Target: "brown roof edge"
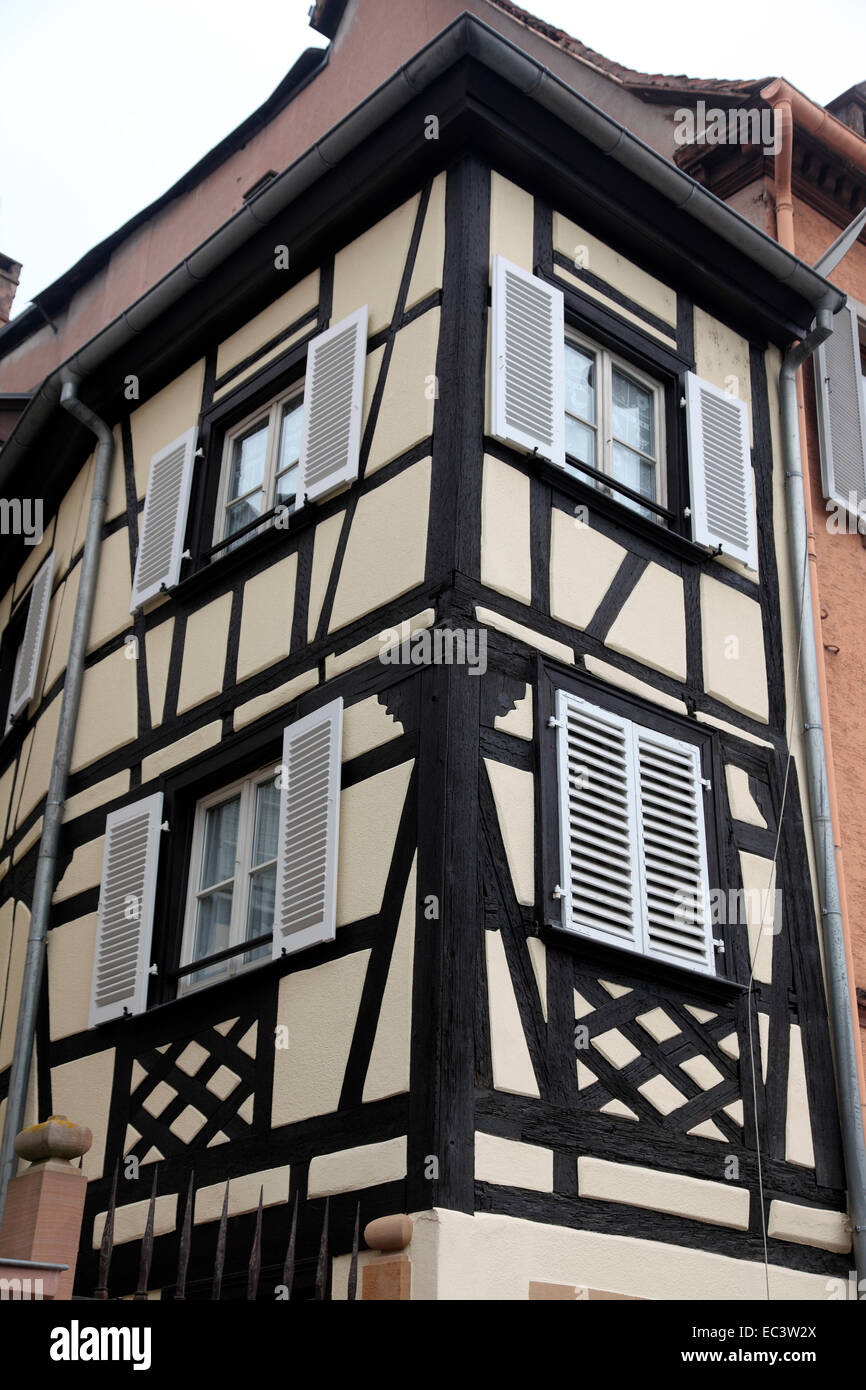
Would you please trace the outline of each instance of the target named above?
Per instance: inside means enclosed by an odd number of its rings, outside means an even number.
[[[858,134],[823,107],[812,101],[783,78],[777,78],[760,92],[761,97],[773,107],[789,101],[794,121],[829,148],[852,163],[858,169],[866,171],[866,139]]]
[[[310,27],[329,39],[333,40],[343,16],[348,0],[317,0],[310,8],[309,21]]]

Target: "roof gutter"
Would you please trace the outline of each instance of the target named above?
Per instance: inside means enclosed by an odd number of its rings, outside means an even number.
[[[830,149],[862,170],[866,171],[866,140],[824,108],[813,102],[783,78],[778,78],[760,92],[761,98],[774,108],[783,104],[787,105],[796,123]]]
[[[755,264],[817,309],[831,295],[833,311],[842,307],[845,297],[822,277],[577,92],[539,62],[472,15],[462,15],[448,27],[153,287],[49,375],[21,416],[0,454],[0,489],[4,489],[17,466],[35,442],[59,401],[62,379],[83,381],[154,323],[184,295],[214,272],[257,232],[268,225],[325,174],[334,169],[375,130],[426,89],[459,60],[470,55],[529,96],[613,160],[649,184],[673,205],[718,235]]]

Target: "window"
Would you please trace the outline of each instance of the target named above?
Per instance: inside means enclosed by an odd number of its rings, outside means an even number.
[[[282,395],[235,428],[226,436],[223,459],[223,481],[214,543],[239,535],[239,539],[220,553],[227,553],[258,530],[255,521],[279,505],[293,511],[296,505],[304,407],[303,392],[294,387],[288,395]]]
[[[658,505],[665,506],[663,391],[661,385],[608,352],[575,335],[565,337],[565,444],[568,469],[581,478],[587,474],[567,460],[575,460],[605,475]],[[652,520],[661,520],[652,509],[641,507],[637,500],[597,479],[596,485],[627,507]]]
[[[266,940],[251,949],[181,977],[181,990],[185,991],[232,974],[270,956],[274,914],[280,794],[275,784],[275,770],[271,767],[246,780],[199,802],[196,812],[181,965],[188,965],[265,936]]]
[[[562,907],[561,926],[569,931],[614,946],[708,974],[716,974],[703,797],[710,784],[702,777],[700,747],[596,705],[561,688],[555,698],[558,778],[559,880],[554,892]]]

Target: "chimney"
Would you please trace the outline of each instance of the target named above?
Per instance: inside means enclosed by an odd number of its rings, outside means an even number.
[[[21,264],[0,253],[0,326],[8,322],[19,281],[20,272],[22,268]]]

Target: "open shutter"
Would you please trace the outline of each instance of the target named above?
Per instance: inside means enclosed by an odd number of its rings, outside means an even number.
[[[492,302],[493,317],[492,432],[496,437],[530,452],[535,452],[560,467],[565,465],[564,361],[564,303],[562,291],[498,256],[494,256]]]
[[[866,499],[866,409],[856,313],[846,306],[834,316],[834,332],[818,349],[815,373],[821,460],[823,497],[837,502],[857,516],[858,508]]]
[[[135,573],[132,590],[131,611],[135,611],[149,598],[176,585],[180,576],[195,453],[196,430],[194,426],[171,444],[153,456],[142,519]]]
[[[316,943],[335,939],[343,700],[339,699],[284,729],[278,845],[276,906],[273,942],[274,959]]]
[[[91,1027],[123,1015],[142,1012],[146,1005],[163,799],[162,793],[158,793],[107,815],[89,1023]]]
[[[368,310],[365,306],[313,340],[308,350],[299,474],[298,496],[300,500],[313,501],[358,476],[367,340]]]
[[[641,943],[640,883],[631,728],[627,721],[564,692],[557,692],[559,779],[563,926],[602,941],[639,951]]]
[[[689,372],[686,376],[686,399],[693,538],[696,542],[715,548],[756,570],[757,564],[753,479],[750,455],[748,409],[745,402],[727,394],[719,388]]]
[[[50,601],[55,562],[55,556],[52,550],[34,578],[23,639],[16,658],[8,713],[7,728],[12,719],[25,710],[34,696],[46,626]]]
[[[709,899],[702,782],[699,750],[695,746],[671,738],[659,732],[634,725],[639,793],[638,824],[644,887],[646,954],[710,973],[715,972]]]

